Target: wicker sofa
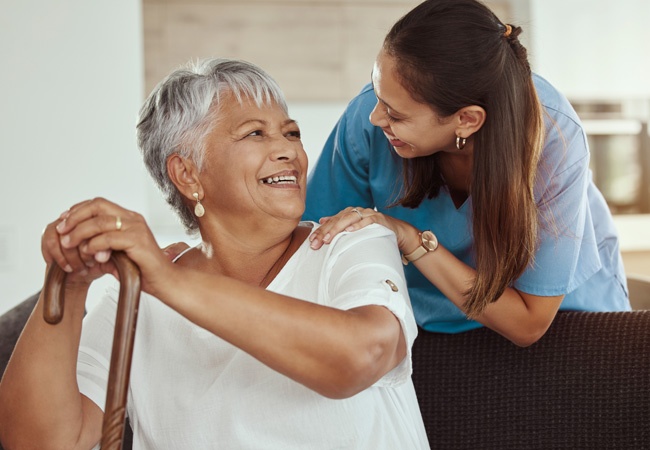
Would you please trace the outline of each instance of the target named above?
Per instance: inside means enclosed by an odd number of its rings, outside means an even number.
[[[420,331],[413,350],[414,380],[431,447],[435,449],[518,449],[650,449],[650,310],[618,313],[560,312],[548,332],[539,342],[528,348],[519,348],[490,330],[482,329],[456,335],[444,335]],[[3,372],[18,335],[36,300],[33,296],[0,318],[0,374]],[[126,436],[124,448],[130,448],[130,436]]]

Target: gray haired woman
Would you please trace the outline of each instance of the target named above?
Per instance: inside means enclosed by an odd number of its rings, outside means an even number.
[[[307,163],[297,123],[289,118],[283,95],[274,81],[259,68],[246,62],[218,59],[173,73],[156,88],[142,108],[137,135],[146,166],[189,232],[198,232],[202,242],[171,261],[162,253],[143,217],[103,198],[75,204],[47,227],[41,242],[46,264],[58,264],[68,272],[66,315],[62,326],[50,327],[41,320],[42,299],[27,325],[0,385],[0,439],[7,448],[91,448],[99,442],[114,321],[118,288],[113,287],[82,321],[89,283],[105,273],[117,274],[110,259],[110,251],[122,250],[140,267],[143,286],[127,410],[134,432],[134,448],[159,449],[193,448],[362,449],[429,448],[411,379],[410,348],[417,333],[394,235],[380,225],[371,226],[357,233],[339,235],[326,251],[312,251],[306,238],[319,224],[300,222],[304,209]]]

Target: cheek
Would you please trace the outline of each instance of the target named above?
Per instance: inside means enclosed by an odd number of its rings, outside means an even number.
[[[390,128],[391,134],[392,134],[402,141],[408,144],[415,144],[422,141],[422,133],[418,131],[418,127],[411,125],[407,125],[401,122],[391,123]]]
[[[299,158],[300,163],[301,167],[304,171],[306,173],[308,169],[308,164],[309,162],[307,154],[302,145],[300,145]]]

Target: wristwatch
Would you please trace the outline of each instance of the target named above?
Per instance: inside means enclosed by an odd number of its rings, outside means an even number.
[[[438,241],[435,235],[431,231],[427,230],[419,233],[421,245],[412,252],[408,254],[402,254],[402,261],[404,265],[408,265],[409,262],[412,262],[417,260],[423,256],[428,253],[433,252],[438,248]]]

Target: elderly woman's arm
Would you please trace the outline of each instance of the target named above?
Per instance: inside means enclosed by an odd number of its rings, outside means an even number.
[[[292,298],[254,287],[230,278],[205,274],[190,270],[175,271],[166,287],[155,295],[194,323],[212,332],[255,357],[266,365],[325,396],[333,398],[349,397],[369,387],[404,359],[407,346],[398,319],[384,306],[370,305],[344,311]],[[190,288],[193,295],[187,295]]]
[[[240,348],[273,369],[328,397],[339,398],[351,396],[370,386],[400,363],[407,354],[407,345],[400,322],[390,310],[383,306],[371,305],[345,310],[315,304],[271,292],[226,276],[192,270],[170,262],[160,249],[142,217],[104,200],[99,199],[74,210],[59,229],[63,246],[69,249],[79,246],[81,254],[93,254],[103,262],[108,260],[110,250],[123,250],[140,268],[142,275],[142,288],[196,324]],[[116,232],[115,218],[118,213],[128,226]]]
[[[103,413],[94,403],[80,394],[77,386],[76,371],[77,354],[87,286],[73,287],[66,290],[66,309],[62,322],[54,326],[46,323],[43,317],[41,296],[18,341],[0,385],[0,440],[7,450],[36,448],[41,449],[90,449],[100,438]]]

